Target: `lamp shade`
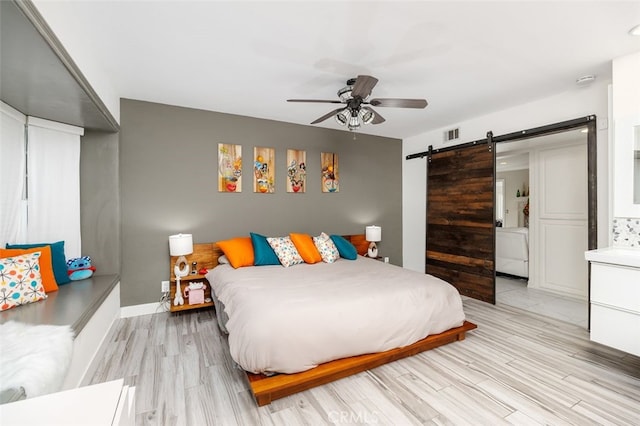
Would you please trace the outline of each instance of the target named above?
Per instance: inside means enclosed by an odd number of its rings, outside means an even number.
[[[178,234],[169,236],[170,256],[180,256],[187,255],[193,253],[193,245],[192,234]]]
[[[372,242],[377,242],[381,241],[381,227],[379,226],[367,226],[366,229],[366,240]]]

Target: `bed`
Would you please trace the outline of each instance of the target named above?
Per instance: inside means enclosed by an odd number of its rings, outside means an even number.
[[[524,227],[518,227],[508,228],[496,227],[496,272],[502,273],[525,278],[528,278],[529,257],[528,228]]]
[[[217,265],[217,260],[206,276],[211,284],[221,329],[229,331],[229,348],[233,359],[245,371],[258,405],[265,405],[276,399],[451,342],[464,339],[466,331],[474,329],[475,325],[465,321],[460,295],[454,287],[437,278],[360,256],[352,261],[341,259],[332,264],[323,263],[298,265],[287,268],[280,266],[264,266],[233,269],[230,265]],[[367,244],[362,235],[350,237],[361,254],[366,252]]]

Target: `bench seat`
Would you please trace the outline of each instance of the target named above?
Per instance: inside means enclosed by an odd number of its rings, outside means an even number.
[[[97,275],[85,280],[76,281],[60,286],[58,291],[46,294],[48,299],[0,312],[0,324],[11,320],[38,325],[70,325],[77,337],[89,320],[104,301],[119,281],[119,275],[112,275]]]
[[[111,275],[97,275],[85,280],[76,281],[60,286],[58,291],[46,294],[48,299],[0,312],[0,323],[14,321],[36,325],[70,325],[75,335],[73,346],[73,353],[71,362],[62,389],[70,389],[80,386],[85,378],[91,371],[91,363],[113,323],[120,316],[120,296],[119,277],[116,273]]]

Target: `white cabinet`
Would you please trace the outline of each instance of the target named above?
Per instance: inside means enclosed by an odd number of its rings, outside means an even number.
[[[123,379],[41,396],[6,404],[0,406],[0,422],[3,426],[16,425],[24,426],[29,425],[78,425],[133,426],[135,422],[135,387],[123,386]]]
[[[640,258],[640,250],[616,248],[595,250],[587,252],[585,256],[591,263],[591,340],[632,354],[640,356],[640,269],[637,265]],[[616,257],[613,253],[621,253]]]

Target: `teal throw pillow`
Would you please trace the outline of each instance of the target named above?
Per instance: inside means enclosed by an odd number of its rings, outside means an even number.
[[[272,247],[269,244],[266,237],[262,235],[254,233],[250,233],[250,235],[254,251],[254,266],[275,265],[280,265],[280,262]]]
[[[45,246],[50,246],[51,252],[52,266],[56,282],[59,286],[71,282],[68,273],[64,248],[64,240],[53,243],[16,244],[11,245],[6,243],[6,249],[26,249]]]
[[[358,255],[357,251],[354,245],[341,236],[337,235],[331,235],[330,237],[337,249],[341,257],[350,260],[356,260]]]

